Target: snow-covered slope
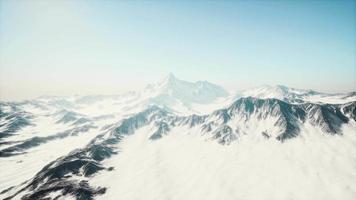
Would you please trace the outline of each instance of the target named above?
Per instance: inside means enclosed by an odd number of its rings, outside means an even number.
[[[356,127],[356,102],[346,104],[328,105],[322,105],[309,103],[297,105],[290,104],[276,99],[269,99],[241,98],[225,109],[221,109],[206,115],[179,116],[162,108],[154,106],[111,125],[102,128],[99,132],[87,145],[53,161],[39,171],[36,175],[19,185],[4,192],[9,197],[44,198],[60,192],[59,196],[66,195],[89,199],[105,193],[110,194],[129,192],[135,188],[123,188],[114,181],[111,186],[102,181],[110,179],[111,175],[119,173],[122,166],[126,171],[125,163],[117,163],[114,158],[120,158],[120,151],[125,151],[126,146],[121,146],[121,141],[136,134],[143,135],[139,140],[132,143],[137,144],[152,145],[148,144],[169,137],[173,134],[185,135],[201,142],[195,143],[200,145],[204,142],[212,141],[218,144],[227,144],[239,146],[241,142],[246,143],[245,146],[259,144],[264,149],[263,142],[279,146],[297,138],[299,146],[303,149],[303,141],[310,139],[318,145],[331,136],[338,142],[349,147],[354,140]],[[354,189],[346,190],[341,188],[331,194],[348,199],[355,191]],[[348,168],[345,173],[335,173],[343,177],[350,176],[349,182],[355,178],[351,173],[352,169]],[[138,196],[135,192],[132,197],[142,197],[148,195],[163,195],[158,191],[152,193],[144,193]],[[174,194],[166,194],[169,196],[157,196],[161,199],[170,198],[180,199]],[[312,186],[316,189],[318,184],[323,183],[322,179],[317,178]],[[318,173],[329,174],[329,168],[325,171],[315,169]],[[169,152],[173,156],[182,151],[178,149]],[[351,155],[343,159],[350,159],[351,165],[355,165]],[[338,187],[344,187],[351,183],[346,181]],[[153,167],[149,165],[141,167],[143,171],[148,171],[147,167]],[[343,162],[348,160],[341,160],[337,164],[340,168]],[[195,181],[193,185],[203,191]],[[187,199],[194,199],[195,197],[188,194]],[[300,166],[306,165],[311,168],[311,163],[305,163]],[[103,196],[104,200],[115,196]],[[297,195],[297,191],[292,189],[292,194]],[[165,162],[158,157],[157,162]],[[163,172],[172,168],[162,168]],[[222,174],[217,173],[218,177],[222,178]],[[281,199],[290,193],[286,192]],[[319,156],[323,152],[316,151]],[[305,173],[299,169],[297,173]],[[136,179],[128,175],[126,178]],[[202,151],[198,154],[206,155]],[[139,159],[144,155],[137,155]],[[224,179],[217,179],[223,183]],[[250,182],[258,179],[249,179]],[[287,165],[292,165],[288,160]],[[330,141],[330,145],[336,144]],[[278,156],[284,157],[284,153]],[[176,184],[182,184],[179,180]],[[149,197],[155,200],[155,196]],[[321,197],[327,196],[322,193]],[[320,141],[314,139],[319,137]],[[214,167],[223,166],[221,164]]]
[[[163,80],[148,86],[144,90],[109,96],[101,95],[65,97],[44,97],[21,102],[0,102],[0,199],[202,199],[353,199],[356,194],[355,180],[356,150],[356,104],[355,93],[331,95],[308,90],[298,90],[282,86],[272,87],[268,86],[257,89],[244,91],[238,96],[228,94],[223,88],[205,81],[192,82],[182,81],[171,75]]]
[[[149,200],[164,199],[178,200],[182,199],[193,200],[199,199],[210,200],[222,199],[227,200],[234,200],[238,199],[251,200],[271,199],[279,200],[291,199],[296,200],[332,200],[337,199],[350,200],[354,199],[356,193],[355,180],[355,163],[356,141],[355,132],[349,132],[345,131],[343,136],[324,137],[313,132],[305,133],[303,137],[293,139],[281,144],[274,140],[254,141],[242,139],[235,145],[223,146],[213,141],[202,141],[200,137],[190,134],[186,134],[186,129],[174,129],[166,136],[159,140],[152,141],[148,139],[149,128],[141,128],[133,135],[126,137],[118,144],[118,148],[122,149],[118,155],[103,161],[104,165],[113,167],[112,171],[103,170],[90,180],[94,187],[107,187],[106,193],[94,197],[98,199],[114,199],[118,197],[125,199],[145,199]]]

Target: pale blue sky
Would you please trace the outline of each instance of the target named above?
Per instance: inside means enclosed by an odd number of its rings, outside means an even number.
[[[356,90],[356,1],[192,1],[174,2],[152,1],[68,1],[10,1],[0,0],[0,99],[15,99],[30,98],[41,95],[61,95],[101,93],[108,94],[142,87],[147,83],[157,81],[170,72],[184,80],[207,80],[224,86],[229,89],[240,89],[265,84],[281,84],[293,87],[313,89],[329,92],[340,92]]]

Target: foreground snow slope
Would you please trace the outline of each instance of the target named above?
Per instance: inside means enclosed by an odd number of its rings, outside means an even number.
[[[302,133],[303,137],[287,141],[283,144],[272,140],[255,142],[246,139],[228,146],[223,146],[211,141],[202,141],[200,137],[185,134],[186,130],[178,129],[159,140],[148,140],[147,130],[141,129],[135,134],[127,137],[118,145],[121,150],[120,155],[104,161],[105,165],[113,167],[115,170],[108,172],[104,171],[94,177],[91,183],[97,186],[107,186],[107,192],[97,199],[145,199],[149,200],[160,199],[170,199],[174,200],[185,199],[224,199],[228,200],[239,199],[251,200],[270,199],[281,200],[290,199],[307,200],[311,199],[318,200],[332,200],[336,199],[351,200],[355,198],[356,192],[356,187],[354,183],[356,179],[356,136],[354,131],[346,130],[344,136],[326,137],[307,130]]]

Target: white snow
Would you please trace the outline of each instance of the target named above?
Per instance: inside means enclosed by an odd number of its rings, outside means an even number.
[[[149,140],[150,135],[158,128],[153,125],[143,127],[131,135],[124,138],[118,146],[120,153],[102,162],[105,167],[114,167],[113,171],[101,171],[93,177],[88,178],[90,184],[108,188],[105,194],[95,198],[102,199],[145,199],[149,200],[212,199],[235,199],[252,200],[256,199],[291,200],[301,200],[354,199],[356,195],[356,127],[354,121],[342,127],[344,134],[331,136],[324,133],[318,128],[306,123],[301,128],[301,134],[297,137],[282,143],[272,139],[268,140],[260,133],[267,131],[274,139],[279,131],[279,127],[274,127],[277,118],[260,119],[253,113],[248,120],[234,116],[227,125],[234,129],[238,127],[240,131],[238,140],[228,145],[222,145],[211,139],[211,134],[202,132],[200,126],[191,127],[185,126],[172,128],[168,134],[157,140]],[[151,105],[157,105],[179,115],[204,114],[229,106],[240,97],[275,98],[296,103],[300,100],[307,102],[326,103],[343,103],[356,101],[356,95],[340,94],[328,94],[279,86],[265,86],[240,92],[236,95],[230,94],[220,87],[205,81],[192,82],[182,81],[170,75],[162,81],[148,86],[144,90],[109,96],[42,97],[20,105],[19,108],[34,116],[30,121],[33,125],[27,126],[1,141],[3,142],[21,142],[36,136],[41,137],[50,136],[66,130],[82,126],[69,123],[57,123],[61,116],[56,115],[61,112],[74,112],[79,116],[87,119],[96,127],[84,133],[51,141],[29,149],[26,154],[0,158],[0,192],[9,187],[16,186],[31,178],[47,164],[75,149],[85,146],[89,141],[102,132],[103,127],[119,123],[121,119],[139,112]],[[14,145],[10,143],[0,145],[0,150]],[[0,194],[0,199],[9,195],[16,190],[12,190],[4,194]],[[4,112],[11,112],[10,106],[2,106]],[[208,121],[219,122],[214,115]],[[47,197],[54,197],[61,192],[56,192]],[[7,124],[7,120],[1,120],[0,124]],[[2,126],[0,131],[6,130],[6,126]],[[72,198],[64,195],[61,199]]]
[[[94,129],[79,135],[58,140],[54,140],[36,147],[32,148],[25,154],[14,156],[8,157],[4,157],[0,159],[0,170],[1,174],[0,179],[0,190],[8,189],[9,187],[18,185],[27,180],[31,178],[38,172],[46,165],[50,162],[58,158],[67,154],[71,151],[78,148],[84,147],[92,138],[98,134],[98,129]],[[1,200],[1,193],[0,198]]]
[[[292,103],[300,103],[295,100],[301,100],[306,102],[317,103],[341,104],[348,103],[346,102],[356,101],[356,95],[349,95],[348,93],[330,94],[318,92],[312,90],[308,90],[292,88],[280,85],[270,86],[272,85],[264,85],[262,86],[248,89],[237,92],[236,98],[245,97],[252,97],[264,99],[271,98],[275,98],[281,100],[288,101]]]
[[[145,199],[149,200],[182,199],[242,199],[246,200],[267,199],[330,200],[338,199],[353,200],[356,194],[356,141],[356,134],[354,129],[346,128],[344,136],[327,136],[310,132],[306,129],[302,137],[287,141],[283,144],[274,140],[262,141],[243,139],[229,146],[220,145],[213,141],[206,141],[193,134],[186,134],[184,129],[176,129],[161,139],[153,141],[147,139],[148,127],[139,130],[136,134],[126,137],[120,145],[121,153],[105,162],[105,166],[114,166],[114,171],[100,173],[92,179],[91,184],[109,187],[107,191],[103,196],[96,197],[100,199]]]

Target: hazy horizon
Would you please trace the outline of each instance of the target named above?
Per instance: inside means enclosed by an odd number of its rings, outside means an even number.
[[[177,77],[174,73],[170,72],[160,79],[153,82],[148,83],[145,85],[140,86],[136,88],[133,88],[112,93],[108,92],[108,93],[93,92],[95,93],[86,92],[82,93],[78,92],[68,93],[67,94],[49,93],[35,96],[23,98],[5,99],[2,97],[0,97],[0,100],[5,101],[18,101],[27,100],[44,97],[64,97],[94,95],[118,95],[122,94],[126,92],[138,92],[142,91],[148,86],[152,84],[162,84],[162,83],[168,76],[172,76],[176,79],[180,80],[181,81],[193,83],[201,81],[207,81],[210,83],[215,84],[222,87],[232,95],[237,94],[246,90],[258,88],[265,86],[273,86],[277,87],[280,86],[284,86],[289,88],[305,90],[312,90],[318,92],[322,92],[332,94],[341,93],[356,92],[356,90],[340,92],[332,92],[317,90],[315,90],[311,88],[301,88],[291,87],[287,85],[279,84],[266,84],[251,86],[245,87],[247,88],[234,89],[226,87],[204,79],[200,80],[184,80],[179,77]]]
[[[261,85],[284,85],[290,87],[331,93],[356,91],[356,1],[265,1],[228,1],[218,2],[212,1],[182,2],[136,1],[29,1],[0,1],[0,100],[21,100],[46,95],[66,96],[70,95],[103,94],[114,94],[142,88],[147,84],[157,82],[171,72],[181,80],[192,81],[205,80],[222,86],[228,90],[240,90]]]

